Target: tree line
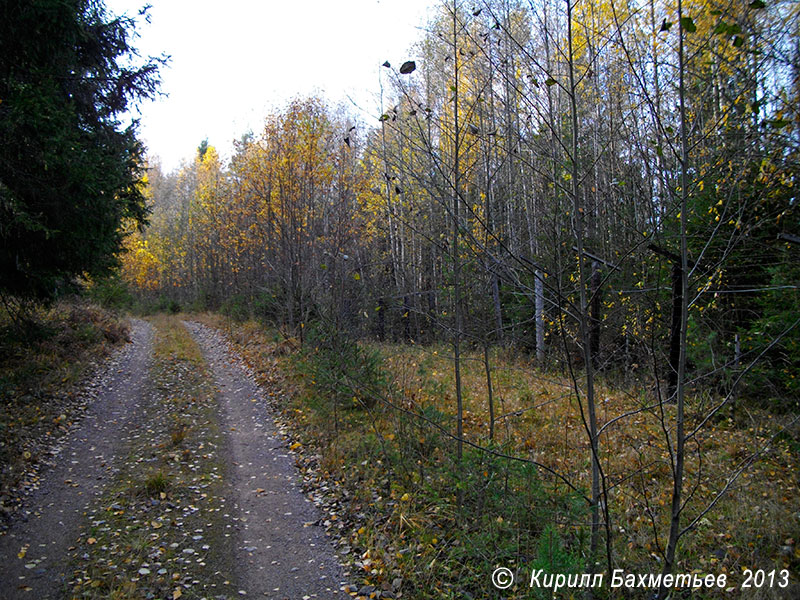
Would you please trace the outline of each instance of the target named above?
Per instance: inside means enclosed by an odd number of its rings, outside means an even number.
[[[753,333],[790,326],[796,295],[797,210],[794,189],[796,175],[797,11],[793,4],[691,5],[678,16],[672,4],[637,5],[489,2],[476,7],[443,6],[417,47],[411,73],[385,63],[380,124],[375,128],[319,98],[299,99],[266,119],[263,130],[239,139],[229,165],[204,141],[193,161],[172,173],[150,168],[151,224],[144,235],[129,238],[130,253],[123,254],[126,276],[138,289],[218,309],[224,303],[238,303],[293,330],[323,314],[354,333],[422,341],[459,334],[470,343],[514,344],[531,351],[541,361],[570,358],[602,370],[641,364],[641,345],[659,350],[658,362],[676,371],[674,339],[681,297],[689,309],[689,362],[699,371],[707,366],[721,378],[720,367],[758,352],[769,337]],[[762,359],[789,366],[792,329]],[[783,396],[793,388],[791,377],[779,377],[767,391]],[[685,295],[676,281],[687,277]]]

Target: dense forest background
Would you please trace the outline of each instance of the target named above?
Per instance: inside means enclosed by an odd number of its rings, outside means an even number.
[[[441,3],[405,63],[383,65],[377,123],[320,97],[299,98],[264,118],[264,129],[241,136],[227,161],[205,140],[191,161],[168,173],[153,159],[143,181],[113,196],[124,200],[103,248],[123,240],[118,272],[109,279],[86,273],[90,295],[104,302],[146,311],[217,311],[238,321],[257,319],[303,356],[297,370],[318,397],[313,403],[332,474],[344,464],[348,439],[367,469],[377,454],[388,475],[360,474],[383,482],[402,536],[418,536],[417,556],[438,557],[439,536],[449,536],[455,594],[484,589],[466,565],[511,558],[558,572],[610,571],[621,564],[645,573],[706,568],[740,573],[742,566],[785,567],[796,576],[800,553],[795,552],[800,381],[800,217],[796,190],[800,157],[800,4],[786,0],[606,2],[489,0]],[[444,574],[438,570],[429,597],[442,597]],[[408,516],[415,489],[426,491],[413,518]],[[367,415],[357,436],[352,411]],[[733,539],[724,533],[733,521],[741,525]],[[3,298],[27,293],[22,283]],[[150,214],[145,227],[141,193]],[[757,507],[748,486],[759,490]]]
[[[152,212],[147,230],[129,235],[122,273],[124,281],[149,300],[256,315],[297,332],[302,324],[325,318],[352,335],[421,342],[457,339],[470,346],[508,345],[528,351],[543,365],[591,363],[592,370],[629,372],[640,368],[666,378],[669,399],[675,392],[679,349],[685,346],[686,379],[706,389],[745,391],[783,410],[796,406],[798,240],[797,198],[798,12],[794,2],[648,4],[487,2],[471,8],[443,6],[405,66],[384,64],[381,126],[369,128],[358,117],[319,98],[299,99],[265,119],[264,130],[242,136],[228,164],[204,141],[192,162],[169,174],[151,164],[147,191]]]

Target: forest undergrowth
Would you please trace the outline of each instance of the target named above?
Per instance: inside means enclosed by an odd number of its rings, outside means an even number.
[[[455,457],[452,359],[449,345],[351,343],[348,349],[326,347],[325,339],[306,331],[303,350],[295,351],[300,342],[253,322],[236,323],[215,315],[204,319],[225,331],[260,377],[280,383],[286,394],[278,405],[298,440],[299,462],[338,497],[351,530],[346,554],[365,585],[388,592],[399,577],[412,598],[530,598],[540,591],[526,585],[534,568],[564,574],[589,572],[588,443],[570,379],[564,373],[538,369],[526,356],[508,349],[491,349],[491,372],[495,420],[491,438],[483,351],[467,352],[463,358],[464,424],[465,451],[460,464]],[[677,572],[726,575],[727,587],[701,591],[703,597],[785,598],[791,589],[740,590],[745,569],[788,570],[794,584],[800,564],[797,473],[800,454],[792,442],[798,430],[790,416],[778,416],[740,402],[735,414],[727,412],[692,438],[686,477],[688,493],[684,512],[693,529],[683,540]],[[670,470],[660,411],[674,412],[675,405],[654,406],[642,383],[609,376],[598,381],[599,417],[604,451],[601,459],[608,489],[610,550],[614,567],[629,573],[651,573],[660,570],[669,515]],[[518,582],[502,594],[491,585],[491,573],[498,566],[511,568]],[[695,393],[690,400],[701,415],[714,400],[710,393]],[[602,558],[595,569],[607,571]],[[645,598],[648,590],[632,590]],[[599,594],[612,594],[607,585]]]

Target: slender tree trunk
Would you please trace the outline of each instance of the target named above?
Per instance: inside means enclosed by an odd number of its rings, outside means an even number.
[[[547,86],[548,118],[550,122],[550,154],[551,180],[553,192],[552,201],[553,206],[558,206],[558,184],[559,178],[558,174],[559,162],[558,150],[559,146],[558,135],[559,131],[553,94],[553,86]],[[544,290],[543,279],[544,275],[541,270],[537,270],[534,291],[538,305],[535,310],[536,318],[536,339],[537,347],[536,352],[539,365],[544,361],[544,336],[545,332],[544,321]],[[549,36],[544,35],[544,44],[547,74],[553,75],[551,52]],[[547,2],[543,8],[544,30],[546,33],[549,29]]]
[[[453,97],[454,110],[453,129],[454,151],[453,163],[452,220],[452,241],[454,322],[453,340],[454,356],[454,370],[457,406],[457,458],[460,469],[463,453],[463,401],[462,394],[460,345],[462,328],[460,265],[459,247],[460,233],[459,215],[460,193],[460,142],[459,119],[459,58],[457,38],[458,32],[458,2],[454,0],[452,6],[453,64],[454,62]]]
[[[495,417],[492,380],[490,363],[489,358],[489,344],[484,342],[484,363],[487,385],[488,406],[490,423],[489,432],[489,440],[494,441]]]
[[[544,319],[544,297],[543,272],[537,269],[535,272],[534,293],[535,310],[534,308],[535,325],[536,360],[540,366],[544,361],[545,355],[544,340],[545,336]]]
[[[592,366],[591,347],[587,296],[586,292],[590,277],[586,273],[586,262],[584,258],[584,209],[580,199],[578,151],[578,135],[579,129],[577,111],[577,93],[574,70],[572,0],[567,0],[567,15],[569,98],[572,135],[571,144],[571,190],[575,233],[579,266],[579,325],[581,342],[583,347],[583,357],[586,373],[586,386],[585,390],[588,425],[588,434],[590,439],[592,472],[591,483],[591,522],[590,553],[592,564],[596,561],[600,538],[600,514],[601,486],[596,413],[594,387],[594,371]]]
[[[683,270],[679,262],[672,265],[672,311],[668,360],[669,369],[667,375],[667,402],[674,402],[678,399],[676,395],[678,385],[681,355],[683,308],[684,303],[683,276]]]
[[[662,574],[672,573],[675,568],[675,561],[680,533],[680,520],[682,508],[685,449],[685,428],[684,413],[686,348],[688,325],[688,271],[689,265],[687,239],[688,179],[688,136],[686,118],[685,93],[685,65],[683,17],[683,9],[682,0],[678,0],[679,40],[678,58],[679,70],[679,109],[681,148],[680,199],[680,267],[681,291],[680,344],[676,388],[676,437],[673,464],[673,482],[670,529]],[[668,592],[663,586],[659,591],[659,598],[665,598]]]
[[[384,297],[380,297],[378,300],[377,311],[377,315],[378,337],[381,342],[385,341],[385,323],[386,303]]]
[[[601,310],[601,274],[598,262],[593,259],[591,274],[591,303],[590,326],[590,351],[592,362],[592,368],[596,370],[599,369],[600,334],[602,317]]]
[[[499,286],[499,278],[496,272],[491,272],[491,282],[495,321],[495,338],[497,343],[502,346],[504,341],[503,328],[502,311]]]

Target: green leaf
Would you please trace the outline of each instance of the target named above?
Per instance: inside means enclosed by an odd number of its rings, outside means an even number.
[[[755,10],[759,9],[763,9],[766,8],[766,4],[761,0],[753,0],[749,5],[750,8]]]
[[[738,48],[743,46],[744,42],[744,39],[740,36],[735,36],[733,40],[733,46]]]
[[[669,30],[673,24],[672,22],[669,22],[665,19],[663,19],[661,27],[659,31],[660,32],[665,32],[669,31]]]
[[[697,28],[693,21],[692,17],[682,17],[680,20],[681,27],[688,33],[692,33],[696,32]]]
[[[388,121],[390,117],[389,116],[389,115],[384,113],[380,116],[379,121],[384,122],[384,121]]]
[[[544,81],[547,86],[552,86],[556,84],[558,82],[553,78],[551,77]]]
[[[779,130],[784,128],[788,126],[791,122],[784,119],[776,119],[768,121],[770,126],[774,128]]]
[[[713,35],[727,35],[729,30],[729,24],[722,22],[716,26],[712,32]]]
[[[741,27],[737,24],[728,24],[723,22],[718,24],[715,28],[712,33],[715,35],[726,35],[730,36],[742,33]]]

